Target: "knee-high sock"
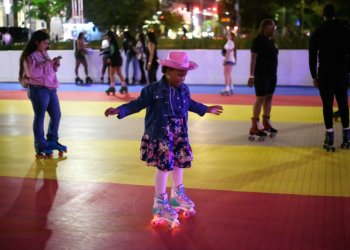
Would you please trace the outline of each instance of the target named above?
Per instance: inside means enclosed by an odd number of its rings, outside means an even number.
[[[164,171],[157,169],[155,175],[155,191],[156,195],[160,195],[161,194],[166,193],[167,179],[168,179],[169,171]]]
[[[178,187],[179,185],[183,184],[183,168],[175,167],[174,168],[172,172],[172,187]]]

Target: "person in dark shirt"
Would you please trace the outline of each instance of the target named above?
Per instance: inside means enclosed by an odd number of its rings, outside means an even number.
[[[326,133],[324,144],[324,149],[335,151],[334,145],[333,114],[333,102],[335,97],[339,108],[339,112],[343,129],[343,141],[341,145],[342,148],[349,148],[350,143],[349,140],[350,136],[349,119],[348,92],[348,78],[350,51],[350,30],[339,20],[335,19],[335,7],[331,4],[326,4],[323,10],[323,14],[325,22],[311,35],[309,46],[309,62],[310,72],[313,79],[313,85],[319,90],[323,105],[323,114]]]
[[[251,53],[250,76],[248,82],[249,87],[255,87],[256,100],[253,107],[252,125],[249,132],[249,139],[253,140],[257,135],[260,139],[264,139],[267,135],[268,132],[272,138],[278,131],[271,126],[270,117],[273,95],[276,87],[277,79],[278,50],[272,38],[276,28],[274,21],[270,19],[266,19],[260,22],[259,32],[257,36],[253,41]],[[263,124],[261,125],[259,119],[261,112],[263,109]]]

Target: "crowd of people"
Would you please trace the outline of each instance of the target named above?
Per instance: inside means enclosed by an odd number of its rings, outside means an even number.
[[[155,32],[140,32],[133,36],[130,31],[124,31],[122,35],[122,47],[120,49],[117,41],[118,37],[116,33],[108,30],[104,35],[104,38],[101,45],[100,54],[102,58],[102,64],[100,82],[104,83],[106,71],[108,76],[108,83],[110,86],[106,91],[107,94],[115,94],[116,90],[115,88],[116,82],[115,73],[117,75],[121,84],[120,93],[128,93],[128,85],[140,84],[143,85],[157,81],[157,72],[159,65],[157,61],[158,60],[157,49],[157,40]],[[86,76],[85,83],[92,83],[92,79],[88,76],[88,64],[85,56],[88,52],[84,33],[80,32],[75,43],[75,55],[76,63],[75,70],[76,78],[75,80],[76,84],[83,84],[84,80],[79,77],[79,66],[82,64],[84,68],[85,78]],[[124,75],[121,71],[122,64],[125,63],[125,70]],[[125,62],[123,61],[122,53],[124,53]],[[132,76],[129,75],[131,67],[132,69]]]
[[[197,68],[197,64],[190,60],[186,52],[180,51],[170,51],[166,59],[157,59],[157,43],[154,33],[147,33],[146,38],[140,32],[135,40],[128,31],[123,33],[123,50],[126,58],[125,79],[121,70],[123,61],[115,32],[109,31],[104,35],[109,44],[104,45],[101,51],[103,57],[102,80],[106,69],[109,68],[110,87],[106,90],[106,94],[115,93],[115,73],[121,81],[120,93],[127,93],[127,83],[152,83],[145,86],[137,99],[117,107],[106,108],[105,116],[117,115],[119,120],[146,108],[144,135],[141,140],[141,159],[149,166],[155,167],[155,191],[153,207],[154,225],[165,219],[173,227],[178,225],[178,215],[176,210],[182,210],[191,215],[195,213],[195,204],[185,193],[183,181],[183,169],[190,168],[193,158],[188,136],[188,111],[203,116],[207,113],[219,115],[224,111],[220,105],[207,106],[191,99],[189,88],[184,82],[188,72]],[[324,8],[323,14],[325,21],[312,35],[310,40],[309,57],[310,70],[314,85],[319,89],[323,105],[323,113],[326,132],[324,147],[328,150],[333,150],[334,135],[332,113],[334,96],[337,100],[343,131],[343,140],[341,147],[349,149],[350,139],[348,93],[350,46],[350,30],[335,18],[335,6],[327,4]],[[58,131],[61,115],[57,91],[59,83],[55,74],[60,65],[60,57],[51,59],[47,53],[49,35],[43,31],[35,31],[21,55],[20,62],[19,80],[23,86],[27,86],[34,113],[33,131],[34,135],[34,147],[38,157],[51,156],[54,149],[61,153],[67,151],[67,147],[58,142]],[[278,50],[273,39],[276,26],[273,20],[267,18],[261,22],[258,36],[253,40],[251,52],[250,74],[247,85],[255,88],[256,99],[253,105],[252,124],[249,135],[263,138],[270,134],[276,134],[277,130],[272,127],[270,119],[273,95],[276,89],[278,60]],[[223,63],[225,80],[225,91],[233,92],[231,75],[232,67],[237,61],[233,34],[228,34]],[[77,69],[81,63],[85,68],[86,60],[82,50],[86,49],[84,42],[77,41],[76,47]],[[169,205],[166,185],[169,174],[171,172],[172,186]],[[45,137],[44,128],[44,116],[47,111],[50,117],[49,129]],[[156,80],[156,71],[161,64],[163,76],[160,80]],[[129,64],[133,67],[133,76],[129,78]],[[261,112],[263,123],[259,124]],[[148,70],[148,82],[146,77],[145,70]]]

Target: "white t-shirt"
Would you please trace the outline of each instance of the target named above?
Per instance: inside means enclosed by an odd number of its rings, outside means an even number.
[[[227,61],[230,61],[235,63],[235,60],[233,51],[235,47],[234,42],[232,40],[228,40],[224,46],[225,49],[227,49],[225,50],[229,52],[228,59]]]

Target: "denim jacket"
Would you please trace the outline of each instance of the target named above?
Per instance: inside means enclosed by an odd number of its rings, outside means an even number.
[[[145,134],[148,134],[152,138],[159,139],[163,139],[165,134],[168,118],[170,112],[169,93],[170,87],[163,75],[161,80],[151,84],[143,88],[139,97],[135,100],[117,107],[119,111],[118,118],[121,119],[127,116],[138,112],[145,108],[146,108],[145,125]],[[185,128],[187,131],[188,111],[196,113],[201,116],[204,116],[208,109],[206,105],[197,102],[191,99],[188,86],[182,83],[179,88],[180,88],[182,99],[184,103],[182,111],[182,115],[185,119]]]

